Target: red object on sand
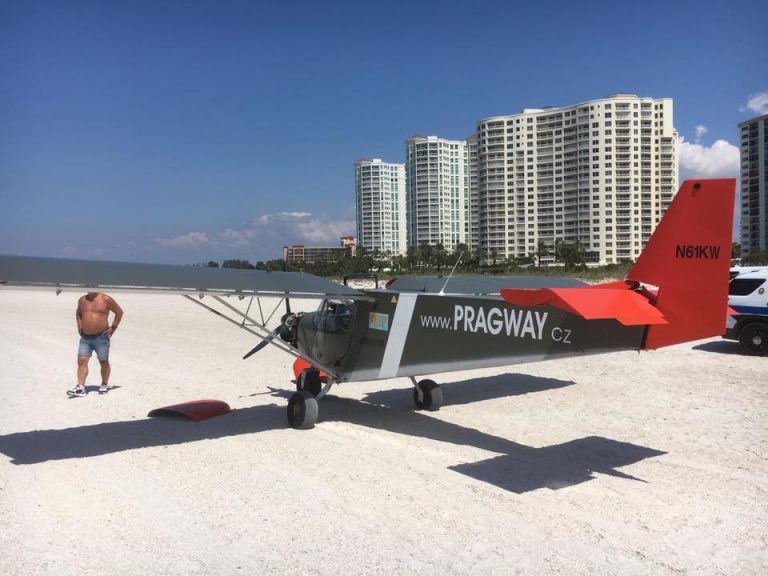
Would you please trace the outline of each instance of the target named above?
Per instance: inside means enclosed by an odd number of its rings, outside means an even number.
[[[230,406],[223,401],[210,399],[204,399],[171,405],[153,410],[148,413],[149,417],[181,415],[195,421],[199,421],[211,418],[225,414],[230,411]]]

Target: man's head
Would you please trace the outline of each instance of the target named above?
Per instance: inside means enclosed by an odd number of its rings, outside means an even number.
[[[97,292],[90,292],[86,294],[85,297],[87,300],[92,302],[96,297],[99,293]]]

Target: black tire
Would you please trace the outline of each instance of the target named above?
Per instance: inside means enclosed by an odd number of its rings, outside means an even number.
[[[432,380],[426,379],[418,382],[413,392],[414,402],[418,410],[422,410],[435,411],[439,410],[443,402],[443,398],[442,391],[439,386]],[[419,389],[423,396],[423,400],[419,401]]]
[[[297,388],[297,391],[306,391],[312,394],[312,396],[317,397],[322,390],[323,386],[320,376],[319,370],[312,368],[305,368],[300,375],[296,384]]]
[[[306,391],[298,391],[292,395],[289,401],[287,409],[287,416],[289,425],[294,429],[305,430],[313,428],[317,420],[319,408],[316,398]]]
[[[739,343],[742,350],[745,354],[755,356],[765,356],[768,352],[768,323],[756,322],[750,322],[742,327],[739,332]]]

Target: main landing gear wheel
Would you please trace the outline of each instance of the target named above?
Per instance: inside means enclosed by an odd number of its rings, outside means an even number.
[[[748,355],[759,356],[765,356],[768,352],[768,325],[760,322],[752,322],[747,324],[740,330],[739,337],[740,346],[743,352]]]
[[[323,386],[320,376],[319,370],[312,368],[305,368],[300,374],[296,383],[297,391],[308,391],[312,396],[317,397],[322,390]]]
[[[413,395],[416,408],[420,410],[437,411],[441,407],[443,400],[442,389],[433,381],[428,379],[424,379],[415,384]]]
[[[317,420],[319,408],[317,399],[309,392],[304,390],[300,390],[292,395],[288,402],[287,415],[289,424],[292,428],[297,429],[304,430],[313,428]]]

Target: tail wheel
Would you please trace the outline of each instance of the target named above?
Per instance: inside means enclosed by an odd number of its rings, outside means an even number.
[[[441,407],[443,400],[442,390],[433,380],[426,379],[418,382],[415,387],[413,392],[414,400],[417,409],[421,410],[436,411]]]
[[[305,368],[300,374],[296,384],[298,391],[304,391],[309,392],[312,396],[317,397],[322,390],[323,386],[319,370],[312,368]]]
[[[743,352],[748,355],[759,356],[765,356],[768,352],[768,324],[757,322],[751,322],[742,327],[739,333],[739,340],[740,346]]]
[[[297,429],[304,430],[313,428],[317,420],[319,409],[317,400],[312,394],[306,391],[298,391],[292,395],[289,401],[287,411],[287,416],[289,424],[292,428]]]

